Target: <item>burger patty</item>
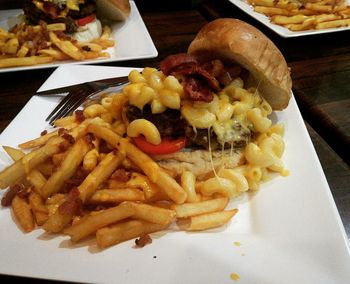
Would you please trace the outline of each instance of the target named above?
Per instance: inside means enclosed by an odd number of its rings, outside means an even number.
[[[145,119],[153,123],[157,128],[160,133],[161,137],[171,137],[176,138],[185,136],[185,130],[187,126],[186,120],[181,117],[181,113],[177,110],[167,108],[164,112],[157,114],[152,113],[150,105],[145,105],[143,109],[141,110],[137,107],[129,105],[127,109],[126,114],[127,118],[130,122],[137,119]]]
[[[208,139],[208,129],[195,129],[190,125],[187,122],[181,115],[180,111],[168,108],[164,112],[157,114],[152,114],[150,105],[147,105],[141,110],[137,107],[129,105],[126,111],[126,117],[130,122],[137,119],[145,119],[153,123],[157,128],[162,138],[163,137],[173,137],[171,138],[185,137],[188,139],[189,147],[209,149],[209,140],[210,142],[211,150],[222,149],[222,145],[218,142],[216,133],[214,132],[212,127],[209,131],[210,139]],[[233,132],[237,135],[231,135],[234,139],[223,144],[225,149],[233,147],[233,148],[238,149],[246,146],[250,139],[251,133],[238,122],[235,122],[232,127],[233,128],[226,132]]]
[[[64,10],[65,7],[60,7],[51,2],[45,2],[43,6],[45,12],[41,10],[30,0],[25,0],[23,8],[24,14],[28,23],[32,25],[37,25],[40,21],[44,21],[48,24],[55,23],[66,23],[66,31],[69,33],[73,33],[77,31],[78,27],[75,21],[77,19],[83,18],[97,12],[96,11],[96,4],[94,0],[86,0],[84,4],[79,4],[79,11],[70,10],[66,17],[60,17],[60,12]]]

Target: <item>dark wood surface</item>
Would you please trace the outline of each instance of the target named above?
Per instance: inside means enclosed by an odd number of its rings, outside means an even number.
[[[189,44],[200,28],[207,22],[220,17],[231,17],[243,20],[255,26],[268,36],[280,49],[292,70],[293,91],[325,173],[348,236],[350,236],[350,131],[350,31],[305,37],[284,39],[239,10],[227,0],[203,1],[170,1],[171,5],[165,1],[136,1],[143,19],[159,53],[158,58],[105,64],[111,66],[156,66],[161,59],[170,54],[181,52],[185,52]],[[0,132],[5,128],[54,70],[55,69],[44,69],[42,70],[16,72],[0,74],[1,87],[0,92]],[[12,0],[1,0],[0,9],[20,8],[22,1]],[[4,277],[3,280],[15,280],[11,277]],[[26,278],[26,282],[38,282]]]

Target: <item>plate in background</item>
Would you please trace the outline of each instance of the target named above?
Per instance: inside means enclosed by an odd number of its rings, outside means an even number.
[[[112,29],[112,36],[116,42],[115,46],[107,49],[110,55],[110,58],[103,58],[80,61],[75,61],[71,60],[67,61],[58,61],[47,64],[43,64],[31,66],[0,68],[0,73],[7,72],[38,69],[56,67],[61,65],[74,64],[96,64],[113,62],[156,57],[158,53],[150,35],[145,25],[134,1],[130,1],[131,9],[130,15],[125,22],[114,22],[111,27]],[[0,10],[0,27],[7,29],[13,25],[14,22],[18,21],[18,16],[22,14],[22,10],[19,9],[15,10]]]

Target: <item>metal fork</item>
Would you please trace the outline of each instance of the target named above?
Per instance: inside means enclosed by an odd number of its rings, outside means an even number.
[[[81,84],[75,86],[70,89],[69,94],[62,98],[58,105],[55,108],[49,115],[46,120],[52,125],[55,120],[64,117],[73,113],[73,112],[87,101],[91,101],[93,99],[97,99],[103,95],[109,92],[116,92],[121,90],[128,82],[127,77],[121,77],[119,82],[113,82],[113,83],[98,81],[100,82],[89,82]]]

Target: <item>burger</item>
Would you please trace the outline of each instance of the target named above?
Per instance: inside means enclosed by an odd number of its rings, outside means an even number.
[[[79,41],[89,41],[99,37],[102,32],[101,22],[97,19],[96,14],[100,19],[104,19],[118,21],[122,21],[126,19],[130,12],[130,5],[128,0],[44,0],[25,0],[23,8],[24,13],[27,23],[33,25],[37,25],[42,21],[48,24],[59,23],[64,23],[66,26],[66,33]]]
[[[290,71],[283,56],[274,43],[258,30],[249,24],[236,19],[218,19],[209,23],[202,28],[189,46],[187,53],[171,55],[165,58],[160,64],[160,72],[166,76],[175,77],[182,87],[183,92],[179,106],[166,108],[154,111],[153,105],[149,103],[141,106],[130,99],[124,108],[124,118],[127,124],[131,125],[134,120],[145,119],[157,127],[161,137],[161,143],[154,145],[145,140],[143,136],[132,137],[135,144],[145,152],[149,154],[164,168],[176,174],[181,174],[185,169],[193,172],[198,178],[206,176],[225,162],[225,168],[233,168],[244,162],[242,151],[248,143],[257,137],[258,132],[247,118],[244,111],[236,115],[232,109],[236,102],[227,95],[230,86],[237,85],[242,89],[250,90],[258,103],[263,103],[278,111],[282,110],[287,107],[291,96],[291,82]]]

